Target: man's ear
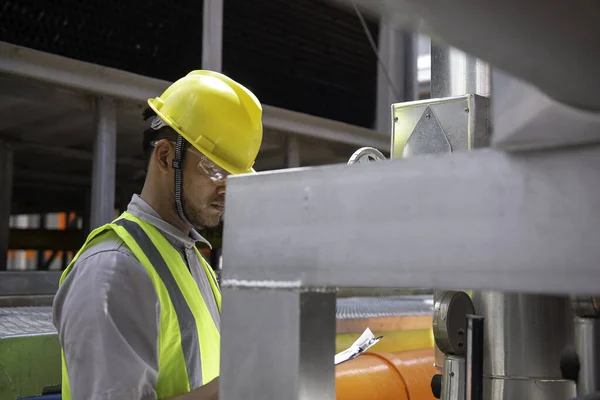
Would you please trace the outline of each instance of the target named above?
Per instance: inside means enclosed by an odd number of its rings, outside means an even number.
[[[174,156],[174,150],[170,143],[167,139],[162,139],[155,144],[154,155],[155,160],[158,168],[161,172],[167,173],[171,173],[172,163]]]

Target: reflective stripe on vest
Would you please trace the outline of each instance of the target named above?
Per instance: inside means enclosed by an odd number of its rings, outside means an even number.
[[[115,220],[115,224],[124,227],[138,244],[142,250],[146,255],[160,277],[166,288],[176,313],[181,335],[181,344],[183,351],[187,373],[189,378],[196,377],[200,377],[198,384],[202,384],[202,374],[200,350],[196,322],[188,304],[187,303],[168,266],[156,247],[148,236],[137,223],[125,219]]]
[[[154,286],[160,303],[160,315],[158,344],[159,368],[156,390],[159,398],[171,397],[188,391],[214,379],[219,374],[219,365],[220,335],[216,323],[204,302],[204,298],[181,255],[154,226],[126,212],[114,222],[94,230],[89,236],[84,245],[64,272],[60,282],[62,282],[78,258],[89,245],[92,239],[107,230],[112,230],[122,239],[129,249],[147,271]],[[221,306],[221,296],[214,272],[197,251],[215,299],[220,312]],[[65,360],[63,354],[63,399],[71,399]]]

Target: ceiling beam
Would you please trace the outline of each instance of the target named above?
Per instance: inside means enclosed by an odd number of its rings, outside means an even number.
[[[87,95],[102,95],[143,106],[148,98],[157,96],[169,86],[170,82],[68,58],[27,48],[0,41],[0,74],[32,79],[77,93],[72,99],[83,98],[87,99]],[[291,133],[323,140],[345,143],[360,146],[371,146],[381,149],[389,148],[389,135],[369,129],[345,123],[267,105],[263,105],[263,123],[265,128],[276,130],[283,133]],[[84,103],[89,106],[88,99]]]

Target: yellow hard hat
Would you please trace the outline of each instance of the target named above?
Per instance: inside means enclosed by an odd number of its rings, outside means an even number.
[[[263,132],[262,125],[262,107],[256,96],[247,88],[221,73],[205,70],[195,70],[175,82],[159,97],[148,99],[148,104],[160,118],[203,154],[219,166],[232,174],[248,173],[255,172],[252,168],[261,145]]]

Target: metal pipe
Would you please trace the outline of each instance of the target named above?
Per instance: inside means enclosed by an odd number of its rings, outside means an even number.
[[[336,400],[434,400],[430,386],[430,379],[435,370],[433,366],[433,349],[424,349],[392,353],[376,352],[368,352],[353,360],[341,364],[336,367]]]
[[[570,304],[567,298],[559,296],[507,293],[491,291],[473,292],[473,300],[477,313],[485,317],[484,362],[484,398],[491,400],[526,399],[562,400],[575,397],[575,383],[563,379],[560,370],[560,353],[568,344],[573,342],[573,319]]]
[[[377,72],[377,92],[375,129],[380,132],[391,133],[392,117],[390,113],[390,105],[396,103],[416,100],[418,95],[416,38],[414,33],[401,29],[388,18],[384,16],[380,21],[378,44],[378,54],[379,64]]]
[[[456,96],[470,93],[485,96],[489,96],[490,92],[490,68],[488,64],[467,54],[460,50],[450,47],[432,44],[431,51],[431,98]]]
[[[450,355],[445,357],[442,378],[442,389],[440,399],[444,399],[461,400],[465,399],[465,384],[464,386],[465,378],[464,376],[465,372],[465,359],[461,356],[454,356]]]
[[[111,221],[114,217],[116,175],[116,105],[113,99],[105,97],[97,97],[95,103],[96,136],[94,146],[94,153],[92,173],[92,190],[91,203],[90,228],[93,229]]]
[[[490,67],[485,63],[457,49],[442,45],[432,42],[431,49],[431,98],[439,98],[455,96],[471,93],[486,96],[490,95]],[[444,354],[436,345],[435,364],[438,370],[442,370],[444,363]],[[434,303],[440,298],[444,290],[436,290],[434,293]]]
[[[203,0],[203,30],[202,53],[202,68],[218,72],[222,71],[222,47],[223,25],[223,0]]]
[[[0,192],[0,271],[7,269],[9,233],[9,221],[11,213],[13,181],[13,151],[9,144],[0,140],[0,186],[2,189]]]
[[[594,318],[585,318],[577,317],[575,320],[575,338],[580,367],[579,378],[577,384],[577,394],[581,396],[593,393],[600,390],[600,319]]]

